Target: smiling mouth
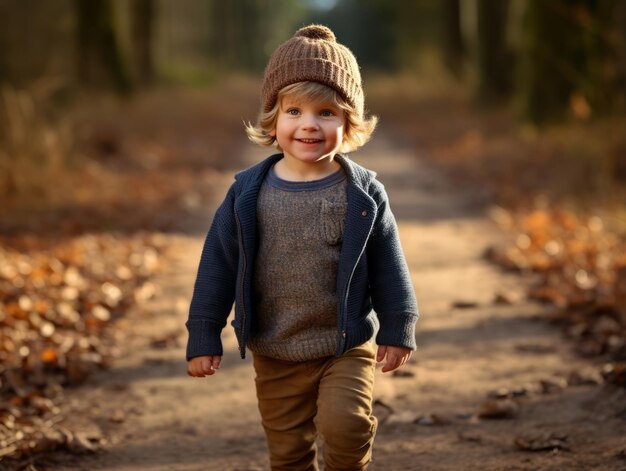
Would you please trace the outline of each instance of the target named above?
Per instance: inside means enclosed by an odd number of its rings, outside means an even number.
[[[322,142],[322,140],[320,139],[296,139],[300,142],[310,144]]]

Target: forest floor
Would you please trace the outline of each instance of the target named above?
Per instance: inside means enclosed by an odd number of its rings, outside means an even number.
[[[417,328],[418,351],[397,375],[377,372],[374,410],[380,421],[371,470],[626,470],[626,391],[597,380],[600,363],[579,357],[560,331],[543,319],[546,307],[526,300],[525,289],[530,280],[500,269],[482,257],[487,248],[506,242],[506,237],[489,217],[489,198],[476,188],[456,185],[413,150],[394,141],[382,131],[353,158],[376,172],[387,187],[416,289],[421,313]],[[213,377],[193,378],[186,375],[184,324],[205,232],[215,208],[232,179],[232,170],[217,171],[212,180],[215,195],[202,217],[183,221],[184,232],[166,235],[165,270],[153,280],[158,294],[138,311],[129,313],[127,325],[130,333],[111,369],[93,374],[82,386],[67,391],[67,426],[103,439],[103,449],[93,454],[78,455],[57,451],[36,460],[37,469],[142,471],[153,470],[268,470],[265,442],[255,401],[253,369],[249,358],[240,360],[231,328],[224,329],[225,354],[220,371]],[[248,147],[242,167],[268,154]]]

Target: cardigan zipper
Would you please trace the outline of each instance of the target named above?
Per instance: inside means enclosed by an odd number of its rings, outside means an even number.
[[[352,278],[357,264],[355,264],[352,269],[350,273],[346,287],[345,293],[343,301],[343,310],[341,318],[340,332],[341,338],[340,340],[341,344],[341,353],[344,353],[345,349],[345,345],[347,340],[347,336],[345,326],[346,324],[347,308],[349,292]]]
[[[365,250],[365,244],[361,250],[350,272],[347,283],[344,297],[343,302],[343,307],[344,307],[341,320],[341,327],[340,331],[341,337],[341,353],[344,353],[345,347],[347,340],[346,324],[347,310],[349,292],[353,276],[356,270],[356,268]]]
[[[241,340],[240,349],[240,354],[242,358],[245,356],[245,347],[246,341],[245,337],[246,315],[244,289],[244,283],[247,266],[247,261],[244,247],[243,236],[241,225],[237,211],[234,212],[238,228],[240,248],[243,259],[243,263],[242,272],[240,278],[240,302],[242,310]]]

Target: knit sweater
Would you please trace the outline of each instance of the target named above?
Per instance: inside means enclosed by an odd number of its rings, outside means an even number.
[[[347,197],[348,205],[342,246],[337,274],[338,317],[337,322],[338,347],[334,355],[339,356],[349,349],[365,342],[375,334],[377,345],[400,346],[415,349],[415,326],[418,316],[418,308],[408,268],[403,253],[396,224],[384,187],[375,177],[375,173],[364,168],[341,153],[334,157],[343,167],[347,176]],[[257,239],[256,203],[261,185],[270,167],[282,158],[283,154],[274,154],[255,166],[238,173],[224,200],[217,210],[203,246],[186,327],[189,334],[186,352],[186,359],[204,355],[223,355],[223,349],[220,337],[234,302],[235,307],[232,323],[238,341],[241,357],[245,358],[245,349],[254,316],[252,285],[254,261],[258,250]]]
[[[347,206],[345,173],[342,169],[322,179],[305,182],[292,182],[281,179],[275,175],[272,167],[261,187],[257,201],[258,239],[258,251],[254,266],[253,289],[254,316],[248,347],[252,352],[287,361],[304,361],[333,355],[337,348],[337,312],[336,279]]]

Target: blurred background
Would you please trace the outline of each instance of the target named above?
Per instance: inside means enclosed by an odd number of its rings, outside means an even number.
[[[106,367],[123,334],[124,314],[155,296],[154,276],[167,265],[165,253],[172,233],[203,234],[210,220],[208,209],[220,201],[233,173],[244,165],[243,155],[252,144],[245,137],[244,122],[256,120],[263,67],[272,51],[300,27],[312,23],[326,24],[355,54],[362,68],[368,112],[381,118],[375,136],[385,136],[446,173],[461,189],[488,195],[493,219],[513,237],[511,245],[490,258],[509,269],[537,274],[542,278],[528,296],[570,312],[571,333],[580,343],[581,352],[623,362],[621,368],[612,372],[615,383],[626,384],[626,123],[626,2],[616,0],[42,0],[0,0],[0,383],[0,398],[8,404],[0,418],[5,425],[0,457],[24,451],[14,433],[16,418],[58,413],[53,402],[64,386],[81,383],[95,367]],[[42,451],[52,447],[50,440],[36,442]],[[158,345],[169,345],[173,340],[164,336]]]
[[[539,196],[587,205],[591,199],[615,197],[626,180],[626,145],[623,119],[626,106],[626,5],[618,0],[444,0],[385,1],[379,0],[240,0],[229,2],[190,0],[85,0],[45,2],[1,0],[0,5],[0,192],[5,210],[27,204],[84,206],[123,196],[112,190],[140,169],[139,198],[184,199],[174,181],[194,166],[237,167],[237,148],[243,141],[242,120],[255,121],[260,77],[271,51],[301,26],[316,21],[332,27],[340,41],[352,49],[362,66],[369,111],[380,116],[383,128],[427,152],[429,157],[460,175],[477,179],[507,204],[518,204]],[[6,230],[18,223],[12,217],[1,220]],[[151,222],[165,229],[175,222],[164,220]],[[168,185],[157,178],[167,166]],[[118,210],[109,217],[122,218]]]

